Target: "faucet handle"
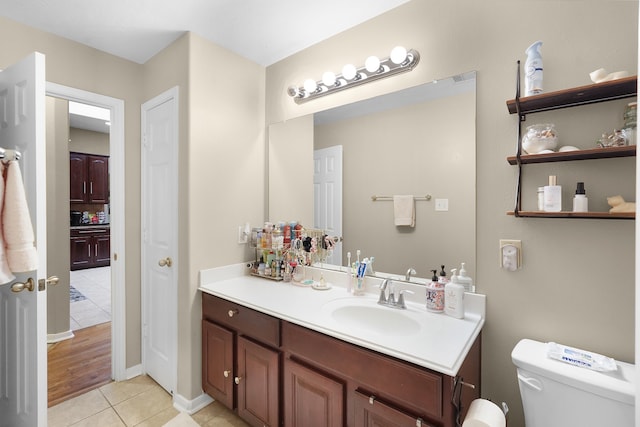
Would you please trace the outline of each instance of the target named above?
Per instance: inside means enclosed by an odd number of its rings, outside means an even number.
[[[399,308],[404,309],[406,308],[406,306],[404,298],[404,293],[414,294],[414,292],[410,290],[402,289],[399,291],[399,295],[398,300],[396,304]]]

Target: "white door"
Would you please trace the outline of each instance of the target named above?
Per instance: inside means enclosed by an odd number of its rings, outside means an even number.
[[[0,147],[19,150],[22,156],[18,163],[22,171],[26,196],[35,235],[39,267],[37,271],[17,274],[15,282],[0,285],[0,427],[41,427],[47,425],[47,359],[46,336],[47,300],[45,279],[46,275],[46,217],[45,138],[45,56],[35,52],[20,62],[0,72]],[[35,289],[31,291],[11,292],[12,284],[19,282],[26,283],[30,278],[35,282]]]
[[[325,230],[327,235],[342,237],[342,146],[334,146],[324,149],[314,150],[314,228]],[[335,247],[331,256],[326,260],[326,264],[342,265],[342,244],[338,243]]]
[[[177,222],[178,113],[178,89],[174,88],[143,104],[142,109],[142,130],[143,134],[142,161],[142,282],[143,348],[143,370],[169,392],[173,394],[177,380]]]

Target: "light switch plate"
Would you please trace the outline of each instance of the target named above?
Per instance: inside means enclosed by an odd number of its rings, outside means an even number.
[[[435,199],[435,210],[438,211],[448,211],[448,199]]]
[[[499,244],[500,267],[509,271],[514,271],[522,267],[522,244],[521,240],[516,240],[500,239]]]

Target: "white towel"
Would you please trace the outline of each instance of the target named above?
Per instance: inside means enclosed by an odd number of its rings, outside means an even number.
[[[393,195],[394,209],[394,222],[396,226],[406,226],[415,227],[415,203],[413,195]]]
[[[5,185],[4,207],[2,211],[2,230],[4,237],[8,264],[11,272],[24,272],[36,270],[38,263],[37,253],[34,244],[34,234],[19,166],[18,161],[12,161],[7,166]]]
[[[3,235],[1,231],[2,227],[2,219],[0,215],[0,284],[4,284],[12,281],[16,278],[12,273],[9,267],[5,251],[5,247]],[[4,199],[5,190],[4,181],[4,164],[0,161],[0,213],[2,210],[2,206]]]

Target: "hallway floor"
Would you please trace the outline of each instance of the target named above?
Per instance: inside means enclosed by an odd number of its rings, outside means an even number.
[[[48,411],[48,427],[161,427],[180,413],[173,407],[171,396],[148,376],[142,375],[123,382],[113,382],[52,407]],[[215,401],[190,417],[202,427],[247,427],[248,425],[226,408],[216,402]]]
[[[70,271],[70,284],[77,292],[72,291],[72,296],[70,306],[70,328],[73,331],[109,321],[111,320],[111,271],[109,266],[89,269]]]

